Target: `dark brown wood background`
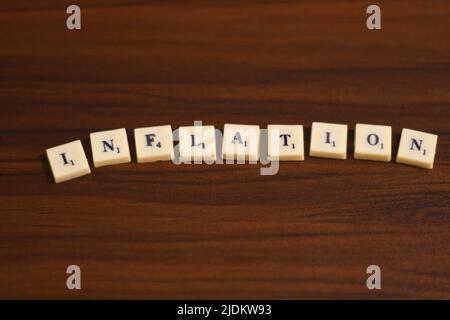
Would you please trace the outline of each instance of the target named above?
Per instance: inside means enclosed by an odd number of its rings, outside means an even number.
[[[367,1],[158,1],[76,0],[82,9],[82,31],[67,31],[65,9],[72,1],[44,0],[40,1],[1,1],[0,11],[0,298],[345,298],[450,298],[450,1],[376,1],[382,7],[383,31],[368,32],[365,25]],[[305,162],[283,163],[277,176],[259,176],[259,165],[176,165],[169,163],[119,165],[93,170],[92,175],[58,185],[54,184],[44,153],[47,148],[81,138],[90,161],[89,132],[126,127],[131,135],[132,128],[162,124],[191,125],[195,119],[222,129],[225,122],[266,125],[272,123],[305,124],[307,152],[311,121],[346,123],[351,128],[348,161],[305,158]],[[352,160],[353,129],[356,122],[393,125],[395,156],[402,127],[439,134],[435,170],[429,171],[401,165]],[[66,266],[76,264],[82,268],[82,291],[66,290]],[[382,268],[382,291],[369,291],[366,287],[366,268],[373,263]]]

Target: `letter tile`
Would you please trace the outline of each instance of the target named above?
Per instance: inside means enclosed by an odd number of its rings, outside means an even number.
[[[433,134],[413,130],[407,129],[403,129],[397,156],[397,163],[401,163],[427,169],[432,169],[434,165],[434,162],[437,145],[438,136]]]
[[[244,162],[245,161],[256,162],[259,160],[260,150],[260,127],[256,125],[224,124],[224,128],[222,149],[223,159],[228,161],[232,161],[236,160]]]
[[[126,129],[120,129],[91,133],[90,136],[94,165],[96,168],[104,166],[130,162],[131,161]]]
[[[159,126],[143,128],[138,128],[134,130],[137,159],[137,163],[142,163],[160,161],[167,161],[173,159],[173,144],[172,129],[170,125],[163,126]]]
[[[91,173],[91,172],[85,153],[80,140],[79,140],[51,148],[46,150],[47,157],[54,177],[55,183],[60,183],[72,179],[86,175]]]
[[[270,160],[274,160],[277,158],[281,161],[300,161],[304,160],[304,144],[303,125],[268,125],[267,129],[268,135],[268,156]]]
[[[191,126],[187,127],[179,127],[179,144],[180,160],[184,163],[190,163],[193,161],[196,163],[200,163],[203,161],[207,163],[211,163],[216,161],[216,139],[214,126]]]
[[[315,122],[312,125],[311,137],[310,152],[310,157],[319,157],[335,159],[347,159],[347,133],[348,129],[346,125]]]
[[[391,161],[392,145],[392,128],[388,126],[361,124],[356,124],[355,130],[354,151],[354,158],[357,159],[366,160],[383,161],[387,162]]]

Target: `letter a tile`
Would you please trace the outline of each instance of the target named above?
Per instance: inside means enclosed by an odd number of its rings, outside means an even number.
[[[250,162],[256,162],[259,160],[260,150],[260,127],[256,125],[225,124],[224,128],[222,150],[222,157],[228,162],[232,162],[235,160],[242,163],[247,160]]]

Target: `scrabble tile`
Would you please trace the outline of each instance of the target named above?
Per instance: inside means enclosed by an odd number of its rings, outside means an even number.
[[[216,161],[216,143],[215,130],[214,126],[191,126],[187,127],[179,127],[179,144],[180,160],[184,163],[190,163],[193,161],[196,163],[200,163],[203,161],[207,163],[211,163]]]
[[[268,125],[267,129],[268,135],[268,158],[272,160],[277,158],[281,161],[300,161],[304,160],[304,144],[303,125]]]
[[[397,156],[397,163],[401,163],[427,169],[431,169],[433,168],[437,144],[438,136],[433,134],[407,129],[403,129]]]
[[[335,159],[347,159],[347,125],[314,122],[312,125],[311,137],[310,152],[310,157],[319,157]]]
[[[173,160],[173,144],[172,129],[170,125],[166,125],[164,126],[159,126],[143,128],[138,128],[134,130],[136,151],[137,157],[137,162],[140,163]]]
[[[255,162],[259,160],[260,150],[260,130],[259,126],[253,125],[225,124],[224,126],[222,150],[223,159],[230,161],[234,160]]]
[[[120,129],[91,133],[90,136],[94,165],[96,168],[104,166],[130,162],[131,161],[126,130],[123,128]]]
[[[392,145],[392,129],[390,126],[386,126],[362,124],[357,124],[355,128],[354,153],[354,158],[357,159],[366,160],[383,161],[387,162],[391,161]]]
[[[86,175],[91,173],[91,171],[87,159],[80,140],[72,142],[55,147],[46,150],[47,155],[56,184],[62,182]]]

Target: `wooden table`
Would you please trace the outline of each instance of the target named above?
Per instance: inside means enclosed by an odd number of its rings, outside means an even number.
[[[337,298],[450,298],[450,40],[450,5],[448,0],[424,1],[377,1],[382,10],[382,31],[370,31],[365,27],[367,1],[161,1],[77,0],[82,10],[82,30],[68,31],[65,24],[68,1],[46,0],[40,1],[3,1],[0,5],[0,298],[239,298],[258,299]],[[304,162],[282,163],[276,176],[260,176],[259,165],[175,165],[170,162],[139,165],[135,162],[93,170],[92,175],[58,185],[54,184],[45,154],[47,148],[81,138],[91,163],[89,132],[126,127],[133,146],[132,128],[162,124],[191,125],[195,119],[222,129],[225,123],[259,124],[263,128],[272,123],[305,125],[308,153],[311,122],[318,121],[349,124],[349,159],[345,161],[307,158]],[[394,127],[394,158],[402,128],[410,128],[440,135],[434,170],[353,159],[353,128],[356,123],[386,124]],[[82,291],[66,289],[66,268],[73,263],[82,269]],[[366,267],[375,263],[382,269],[382,290],[367,290]]]

